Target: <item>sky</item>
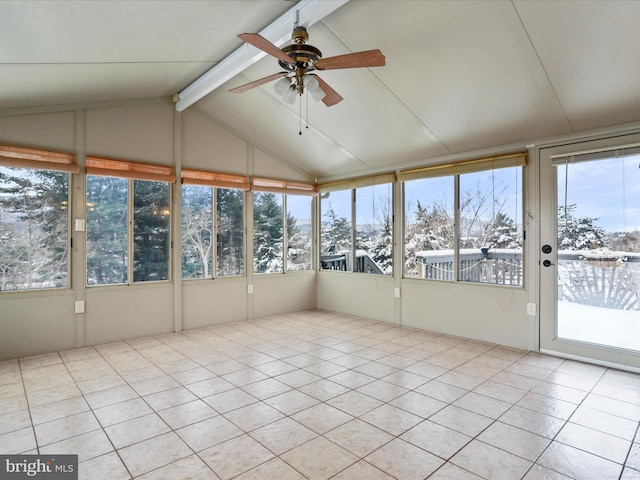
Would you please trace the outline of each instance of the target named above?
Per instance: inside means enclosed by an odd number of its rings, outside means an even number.
[[[565,189],[567,193],[567,205],[577,204],[575,213],[576,217],[588,217],[595,218],[594,225],[604,228],[608,232],[640,229],[640,154],[632,156],[582,162],[557,166],[558,194],[558,205],[562,206],[565,202]]]

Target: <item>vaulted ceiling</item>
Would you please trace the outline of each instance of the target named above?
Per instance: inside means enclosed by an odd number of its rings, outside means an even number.
[[[309,176],[326,179],[392,169],[439,157],[507,145],[523,145],[539,139],[640,120],[640,1],[526,0],[500,1],[352,0],[309,27],[309,42],[321,50],[324,57],[377,48],[386,56],[386,67],[319,71],[320,76],[345,98],[332,108],[309,100],[308,125],[298,136],[300,104],[286,105],[270,83],[241,94],[228,93],[229,89],[282,70],[274,58],[266,56],[188,108],[198,109],[238,134],[308,172]],[[259,31],[297,4],[286,0],[177,1],[119,0],[51,1],[5,0],[0,3],[0,46],[0,109],[19,107],[170,96],[179,92],[244,44],[236,34]]]

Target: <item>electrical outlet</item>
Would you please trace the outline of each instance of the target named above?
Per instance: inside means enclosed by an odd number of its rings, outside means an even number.
[[[85,313],[85,302],[83,301],[76,301],[75,304],[75,313],[77,314],[81,314]]]
[[[536,314],[536,304],[534,303],[527,303],[527,315],[531,316],[535,316]]]
[[[75,231],[77,232],[81,232],[85,231],[85,220],[83,219],[76,219],[75,222]]]
[[[248,295],[249,294],[253,294],[253,285],[251,284],[249,284],[247,288]]]
[[[395,288],[394,290],[394,294],[395,298],[400,298],[400,288]]]

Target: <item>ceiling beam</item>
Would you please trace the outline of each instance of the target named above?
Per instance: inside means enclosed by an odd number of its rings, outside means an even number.
[[[246,43],[240,47],[180,92],[176,96],[176,111],[183,111],[214,90],[224,83],[255,63],[266,55],[266,53]],[[309,27],[345,4],[349,0],[302,0],[258,33],[263,37],[279,47],[289,39],[295,22],[302,26]]]

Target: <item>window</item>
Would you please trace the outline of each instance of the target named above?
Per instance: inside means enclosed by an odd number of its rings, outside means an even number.
[[[254,238],[253,245],[254,273],[279,273],[283,271],[283,252],[284,230],[283,199],[283,195],[266,192],[254,192]]]
[[[406,277],[426,278],[444,280],[454,280],[454,232],[455,228],[454,217],[454,176],[446,176],[445,177],[427,178],[404,182],[404,201],[405,223],[404,238],[404,273]]]
[[[321,268],[331,270],[351,271],[351,247],[352,243],[351,200],[352,194],[351,190],[332,191],[321,195]]]
[[[312,267],[312,197],[308,196],[292,195],[286,195],[287,215],[287,271],[304,270],[310,270]]]
[[[375,176],[360,178],[333,184],[326,184],[318,186],[319,192],[324,192],[321,196],[321,268],[327,270],[337,270],[389,275],[393,274],[393,210],[392,203],[394,174],[383,174]],[[351,248],[355,241],[355,249]]]
[[[522,256],[523,231],[522,226],[522,168],[526,163],[526,154],[514,154],[447,165],[439,165],[401,173],[399,179],[404,182],[405,240],[405,276],[431,279],[519,286],[523,285]]]
[[[358,188],[355,191],[356,217],[356,259],[354,271],[357,272],[392,275],[393,271],[393,236],[392,183]]]
[[[170,183],[176,181],[172,169],[167,167],[87,157],[87,285],[109,285],[136,282],[165,281],[170,279],[170,210],[171,200]]]
[[[255,273],[280,273],[288,271],[307,270],[312,269],[312,227],[311,216],[312,195],[315,195],[315,185],[254,177],[252,181],[252,190],[254,190],[254,239],[253,252]],[[286,244],[286,257],[284,255]]]
[[[73,155],[4,145],[0,145],[0,291],[14,291],[53,288],[64,288],[68,286],[69,233],[69,173],[78,173],[79,169]]]
[[[244,275],[244,191],[250,189],[246,177],[236,175],[183,169],[182,174],[182,279],[205,278]]]

